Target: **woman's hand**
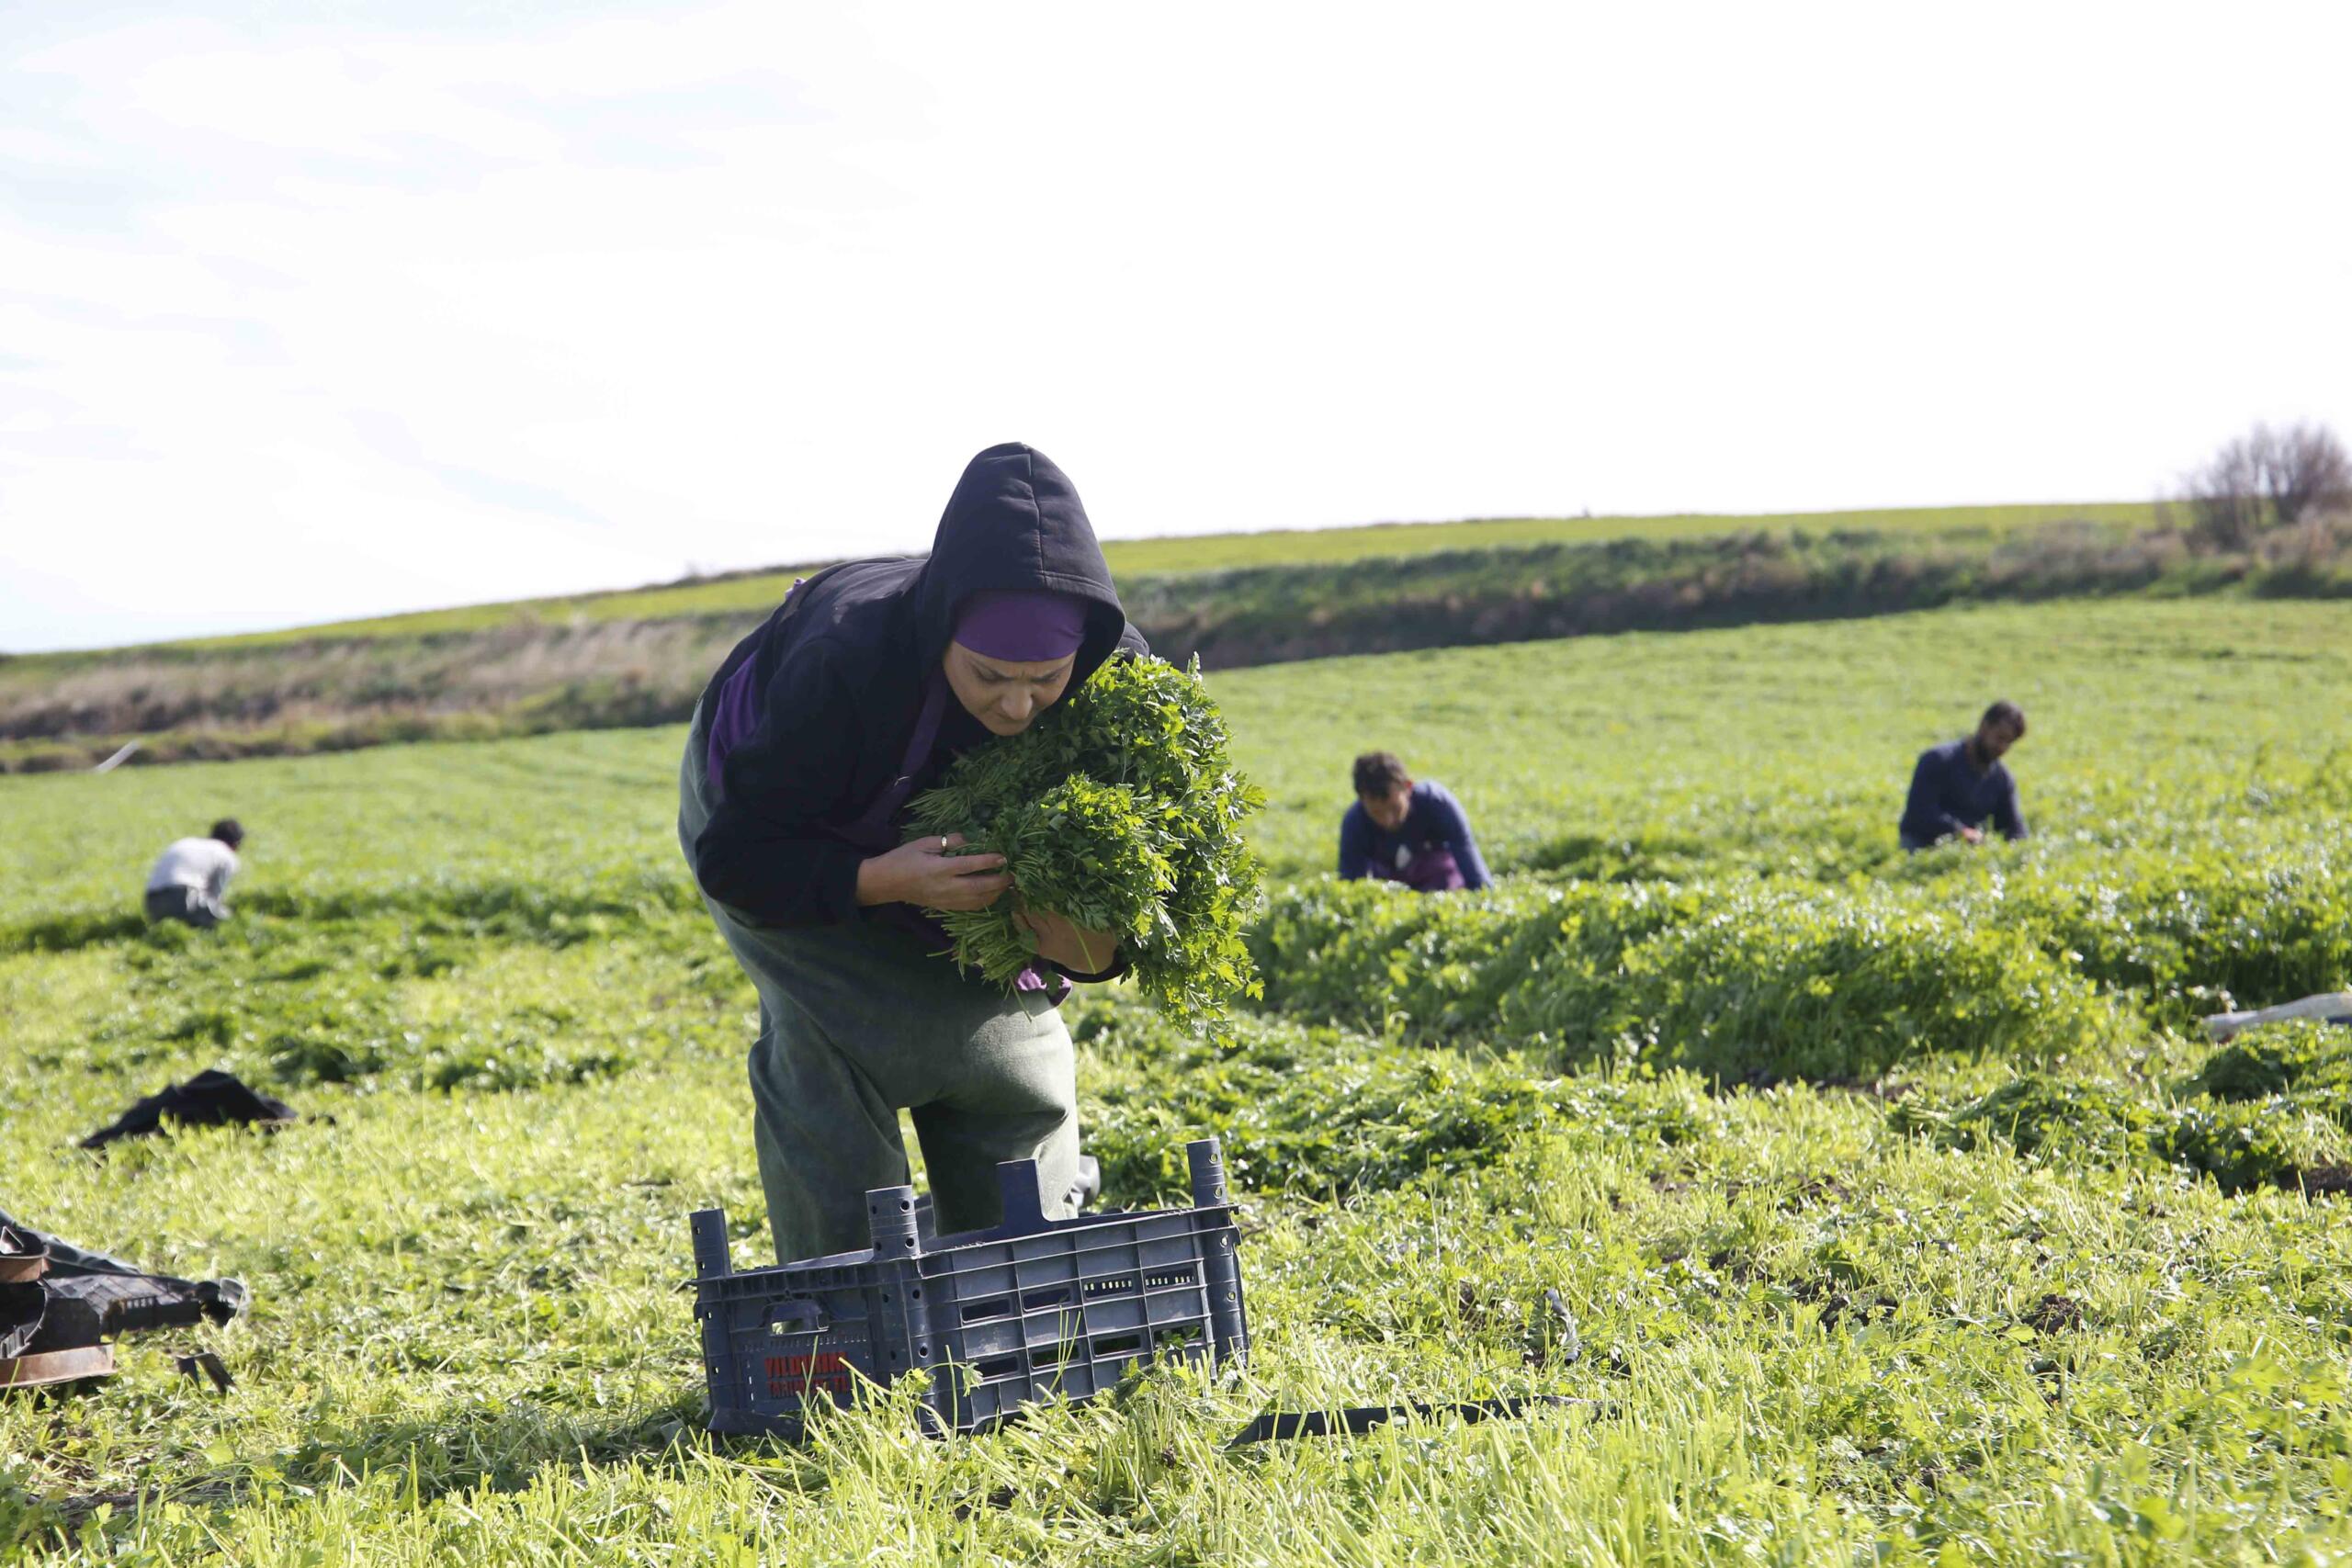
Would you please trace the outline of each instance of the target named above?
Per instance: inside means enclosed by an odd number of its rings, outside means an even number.
[[[1004,857],[995,853],[959,855],[947,852],[967,842],[962,835],[923,838],[860,863],[855,897],[862,907],[898,902],[940,911],[967,911],[988,908],[1012,886],[1012,877],[1003,872]]]
[[[1081,974],[1098,974],[1114,963],[1119,943],[1111,934],[1083,929],[1063,916],[1022,904],[1013,910],[1013,922],[1035,940],[1037,954],[1067,969]]]

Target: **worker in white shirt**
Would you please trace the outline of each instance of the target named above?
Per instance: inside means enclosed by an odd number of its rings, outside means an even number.
[[[173,919],[201,929],[212,928],[230,917],[224,900],[226,886],[240,867],[236,848],[243,842],[243,829],[234,818],[226,818],[215,823],[207,837],[183,839],[169,844],[154,864],[145,888],[145,912],[151,923]]]

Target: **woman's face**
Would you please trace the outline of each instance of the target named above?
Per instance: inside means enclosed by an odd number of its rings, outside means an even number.
[[[944,674],[958,703],[992,733],[1008,736],[1023,732],[1064,693],[1074,667],[1075,655],[1046,662],[1014,662],[987,658],[957,643],[951,643],[943,660]]]

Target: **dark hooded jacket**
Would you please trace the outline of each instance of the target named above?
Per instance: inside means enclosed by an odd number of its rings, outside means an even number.
[[[804,926],[856,920],[856,869],[869,852],[840,836],[899,776],[931,675],[939,669],[966,600],[983,590],[1046,589],[1087,601],[1086,631],[1068,690],[1074,691],[1118,649],[1146,652],[1144,640],[1129,627],[1090,521],[1069,479],[1047,457],[1022,444],[985,449],[969,462],[944,509],[929,557],[850,561],[812,577],[727,658],[702,698],[706,724],[717,710],[721,689],[749,660],[757,718],[720,764],[718,801],[694,850],[697,883],[709,897],[766,925]],[[915,774],[914,792],[927,786],[957,751],[986,734],[949,696],[950,722]]]

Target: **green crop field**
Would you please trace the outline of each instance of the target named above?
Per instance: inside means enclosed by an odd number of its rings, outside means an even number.
[[[242,1277],[255,1307],[230,1328],[127,1341],[118,1379],[72,1397],[0,1396],[0,1540],[28,1560],[288,1564],[642,1562],[1604,1563],[2331,1562],[2352,1553],[2352,1032],[2299,1026],[2208,1046],[2198,1014],[2352,986],[2352,604],[2204,599],[1977,607],[1839,623],[1599,637],[1304,663],[1215,674],[1239,760],[1272,797],[1255,831],[1274,893],[1253,940],[1269,995],[1225,1040],[1191,1039],[1114,992],[1073,1004],[1086,1137],[1121,1205],[1173,1198],[1187,1135],[1224,1136],[1245,1205],[1242,1262],[1257,1351],[1246,1375],[1144,1374],[1115,1397],[967,1440],[917,1437],[901,1393],[824,1422],[806,1449],[704,1435],[684,1216],[724,1203],[741,1264],[765,1260],[741,1067],[753,999],[688,891],[673,839],[676,727],[0,782],[0,1209],[175,1273]],[[1380,745],[1456,791],[1504,878],[1491,895],[1425,899],[1324,879],[1353,752]],[[1904,858],[1891,841],[1910,758],[2000,694],[2026,706],[2033,728],[2015,754],[2033,843]],[[83,1154],[71,1144],[141,1094],[220,1063],[321,1118],[268,1136],[216,1130]],[[228,811],[253,832],[228,928],[143,932],[134,900],[154,850]],[[1526,1393],[1589,1401],[1512,1422],[1404,1422],[1366,1437],[1224,1450],[1260,1410]],[[165,1349],[215,1346],[239,1381],[222,1395],[177,1376]]]

